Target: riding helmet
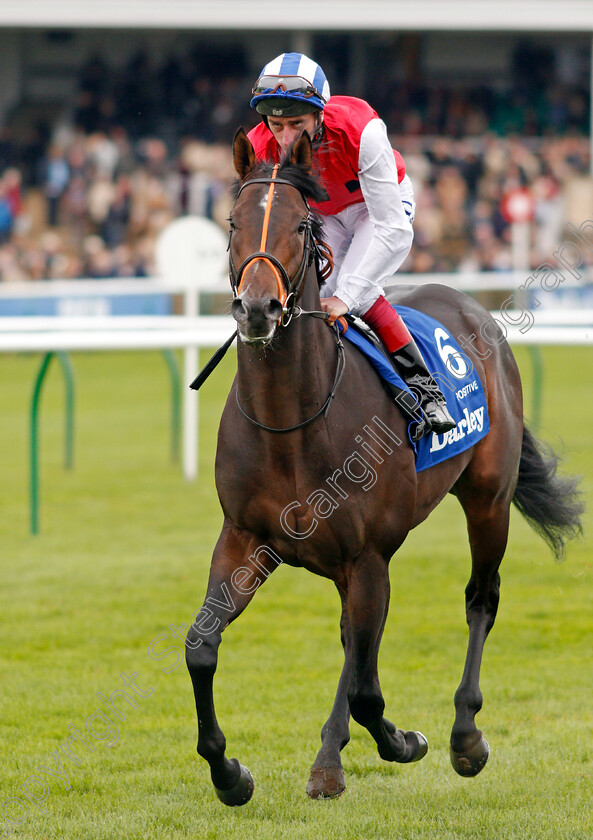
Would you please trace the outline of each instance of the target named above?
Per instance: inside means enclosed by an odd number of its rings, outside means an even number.
[[[330,95],[329,83],[321,67],[315,62],[301,53],[283,53],[265,65],[253,87],[250,105],[265,116],[274,116],[291,117],[323,110]]]

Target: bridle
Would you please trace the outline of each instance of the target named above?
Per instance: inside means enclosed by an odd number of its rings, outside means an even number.
[[[302,258],[295,274],[292,279],[279,259],[266,250],[268,230],[273,196],[277,185],[286,185],[298,189],[289,180],[278,177],[279,164],[275,164],[270,177],[259,177],[247,180],[241,185],[237,197],[250,185],[263,183],[269,185],[260,244],[260,250],[248,255],[237,270],[234,264],[231,245],[233,227],[229,232],[229,274],[234,298],[238,298],[246,269],[255,262],[262,261],[272,269],[277,283],[278,297],[282,305],[282,314],[279,320],[279,327],[288,327],[293,317],[308,315],[329,321],[329,314],[325,312],[307,311],[297,306],[308,271],[316,257],[320,260],[331,260],[331,252],[325,250],[315,241],[312,231],[312,214],[305,196],[301,193],[307,212],[304,222],[304,240]],[[284,428],[271,427],[261,423],[246,413],[239,401],[238,388],[236,392],[236,401],[241,414],[256,427],[269,432],[278,433],[286,433],[305,427],[322,415],[326,416],[341,380],[345,367],[344,347],[337,323],[333,322],[331,326],[335,334],[338,357],[334,379],[330,393],[320,409],[311,417],[293,426]]]
[[[316,254],[320,255],[312,231],[312,217],[310,208],[305,197],[301,195],[308,213],[304,221],[304,241],[302,257],[298,268],[292,280],[279,259],[266,250],[269,222],[273,197],[276,185],[285,185],[297,188],[290,181],[277,177],[280,164],[275,164],[271,176],[254,178],[246,181],[241,185],[237,195],[237,199],[247,186],[264,183],[269,185],[260,244],[260,250],[249,255],[237,269],[234,264],[231,245],[233,228],[229,230],[229,240],[228,244],[230,280],[234,299],[238,297],[245,272],[249,266],[258,261],[263,261],[272,269],[277,283],[278,297],[284,310],[280,320],[281,326],[287,326],[294,314],[296,303],[302,291],[302,287],[308,270],[311,266]]]

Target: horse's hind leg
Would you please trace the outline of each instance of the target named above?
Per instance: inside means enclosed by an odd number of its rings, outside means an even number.
[[[350,711],[347,696],[351,673],[351,644],[346,597],[345,593],[340,590],[340,595],[342,600],[341,637],[345,658],[334,703],[329,717],[322,729],[321,735],[322,745],[313,764],[307,786],[307,793],[312,799],[334,798],[340,796],[346,788],[340,754],[350,739],[349,726]]]
[[[471,576],[465,591],[466,617],[469,629],[468,647],[463,675],[455,696],[456,715],[451,735],[451,761],[456,772],[463,776],[475,776],[482,770],[489,756],[489,746],[481,731],[476,727],[475,716],[482,708],[482,696],[479,685],[480,670],[484,645],[495,620],[499,599],[500,576],[498,571],[507,544],[509,521],[509,501],[503,493],[492,498],[467,487],[467,492],[461,491],[458,495],[466,513],[472,560]]]
[[[377,744],[379,754],[384,760],[405,763],[421,760],[428,751],[428,743],[421,733],[397,729],[390,721],[383,717],[385,703],[380,689],[377,664],[380,643],[387,614],[390,591],[387,562],[378,555],[368,553],[357,558],[350,571],[347,604],[352,643],[352,670],[348,694],[351,715],[358,723],[367,728]]]
[[[207,593],[204,603],[188,631],[186,642],[186,661],[193,685],[197,712],[199,733],[197,751],[210,765],[211,776],[218,798],[226,805],[243,805],[251,798],[254,786],[251,773],[236,760],[226,758],[226,740],[216,718],[213,696],[213,684],[222,632],[247,606],[259,586],[282,560],[265,546],[257,548],[257,543],[236,529],[224,527],[213,554]]]

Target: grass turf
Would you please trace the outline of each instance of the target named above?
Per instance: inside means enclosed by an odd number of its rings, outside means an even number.
[[[338,838],[591,840],[592,832],[593,735],[591,646],[593,585],[588,538],[571,546],[566,563],[556,566],[542,543],[515,514],[502,574],[501,603],[497,623],[487,643],[481,684],[485,706],[477,719],[492,747],[491,760],[477,779],[460,779],[448,764],[448,736],[453,717],[452,699],[462,671],[466,640],[462,593],[469,573],[469,555],[462,513],[451,497],[409,539],[392,562],[392,600],[379,662],[387,715],[400,726],[423,730],[431,746],[426,759],[414,766],[388,765],[379,759],[370,736],[355,724],[343,757],[348,791],[336,802],[309,802],[303,789],[319,743],[319,729],[329,713],[341,665],[338,599],[332,585],[301,570],[279,568],[224,639],[216,681],[217,711],[230,748],[253,772],[257,785],[253,800],[241,809],[227,809],[214,798],[206,763],[195,755],[196,725],[191,687],[172,628],[186,623],[202,601],[211,552],[222,521],[212,479],[216,428],[234,365],[232,353],[201,393],[200,480],[189,485],[169,459],[168,373],[158,353],[75,354],[77,389],[75,470],[66,473],[62,466],[62,389],[56,365],[46,385],[42,403],[41,534],[28,536],[28,404],[38,356],[0,357],[2,475],[0,491],[1,743],[0,827],[22,838],[256,838]],[[567,470],[584,474],[583,488],[590,498],[593,478],[590,425],[592,357],[590,348],[546,350],[542,436],[565,451]],[[120,675],[136,676],[135,708],[120,699],[121,720],[99,697],[124,687]],[[93,753],[79,741],[70,744],[78,763],[63,756],[63,770],[54,755],[75,729],[88,736],[88,721],[97,734]],[[527,351],[517,352],[530,407],[531,371]]]

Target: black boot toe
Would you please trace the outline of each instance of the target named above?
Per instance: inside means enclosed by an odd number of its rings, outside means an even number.
[[[455,428],[456,424],[445,405],[441,405],[435,402],[431,402],[422,406],[424,411],[430,422],[432,432],[438,434],[443,434]]]

